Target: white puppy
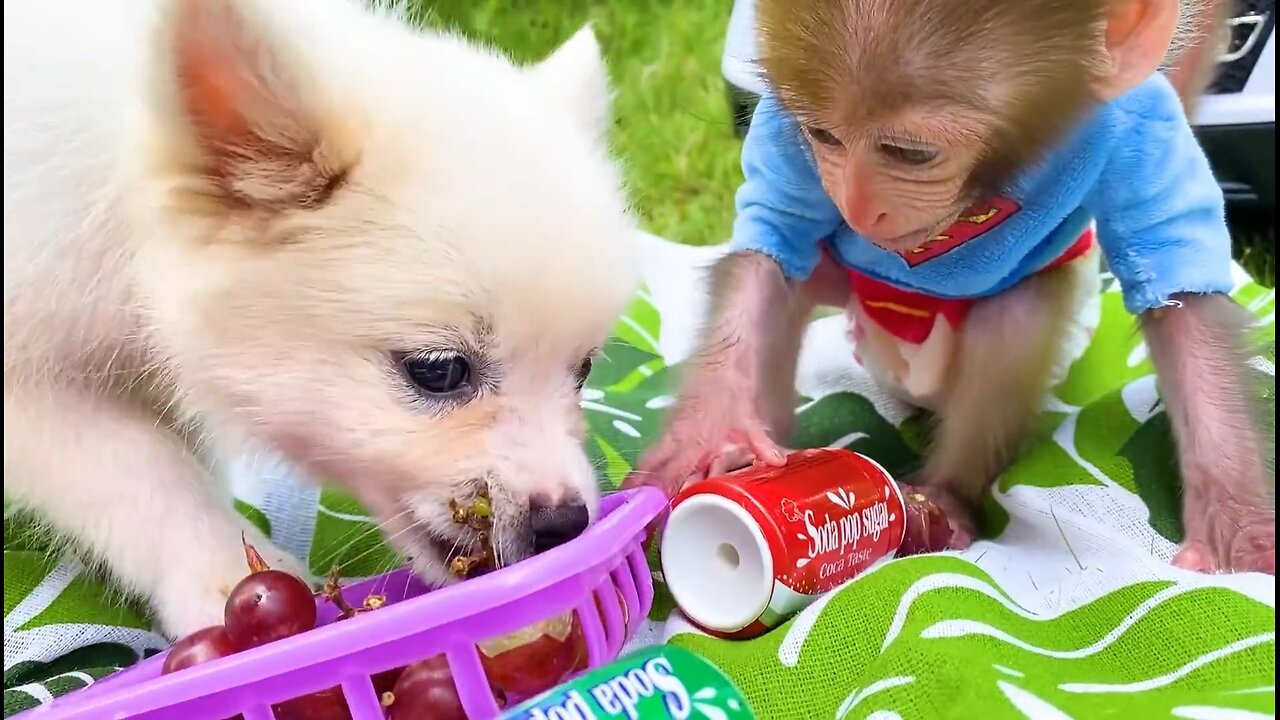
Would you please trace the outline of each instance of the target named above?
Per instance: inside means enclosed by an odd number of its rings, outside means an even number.
[[[219,621],[225,594],[244,573],[239,521],[208,472],[207,451],[234,452],[245,440],[268,445],[359,497],[426,578],[445,583],[448,551],[475,540],[450,521],[447,500],[487,488],[494,498],[497,551],[507,564],[580,532],[597,499],[591,468],[581,448],[580,381],[634,288],[633,224],[603,138],[608,116],[607,78],[595,39],[585,30],[540,64],[525,68],[456,39],[418,32],[395,17],[346,0],[73,0],[5,3],[5,316],[4,487],[7,502],[31,509],[100,559],[126,586],[151,599],[164,631],[179,635]]]

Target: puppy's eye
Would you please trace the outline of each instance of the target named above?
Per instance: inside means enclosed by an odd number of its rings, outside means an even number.
[[[455,354],[432,354],[434,355],[406,357],[402,362],[406,374],[411,382],[424,393],[431,395],[452,395],[468,387],[471,379],[471,366],[465,357]]]
[[[831,147],[843,147],[843,143],[834,135],[829,131],[816,127],[810,126],[805,128],[806,132],[813,141],[819,144]]]
[[[592,358],[588,356],[581,363],[576,372],[577,387],[580,391],[584,387],[593,367],[593,363]]]
[[[881,153],[891,160],[905,165],[918,166],[927,165],[936,159],[940,153],[937,149],[906,146],[890,143],[882,143],[879,147]]]

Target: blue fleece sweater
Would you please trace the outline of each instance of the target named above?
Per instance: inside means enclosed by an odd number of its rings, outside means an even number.
[[[1099,242],[1122,289],[1127,309],[1135,314],[1163,305],[1174,294],[1231,291],[1231,242],[1225,222],[1223,197],[1171,84],[1158,73],[1131,91],[1100,107],[1039,164],[1016,178],[1002,196],[974,206],[974,213],[917,251],[900,254],[879,248],[852,230],[822,187],[812,151],[797,124],[769,94],[758,105],[741,155],[745,178],[736,195],[737,212],[731,245],[734,249],[758,251],[775,259],[789,278],[803,280],[814,271],[824,244],[842,263],[884,283],[942,298],[979,298],[1000,292],[1054,261],[1077,239],[1091,219],[1096,220]]]

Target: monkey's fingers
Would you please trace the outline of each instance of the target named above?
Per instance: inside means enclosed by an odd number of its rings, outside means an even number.
[[[1275,524],[1274,513],[1260,510],[1257,517],[1239,526],[1231,536],[1224,569],[1234,572],[1261,572],[1275,576]]]
[[[948,543],[948,548],[954,550],[963,550],[969,548],[973,543],[974,539],[972,534],[962,525],[950,520],[950,524],[952,533],[950,541]]]
[[[1233,566],[1238,568],[1241,567],[1250,567],[1255,571],[1264,573],[1275,576],[1275,550],[1273,545],[1272,547],[1248,553],[1242,557],[1238,556],[1233,558]]]
[[[674,497],[693,476],[705,475],[706,463],[702,460],[709,454],[704,448],[713,447],[717,444],[710,441],[708,432],[702,428],[702,424],[686,420],[674,422],[667,430],[660,441],[643,455],[633,471],[623,483],[624,489],[645,485],[657,487],[663,490],[669,498]]]
[[[678,492],[683,482],[683,477],[672,471],[678,465],[670,453],[651,453],[646,454],[621,484],[621,489],[632,489],[637,487],[648,486],[656,487],[664,491],[669,498]]]
[[[787,452],[771,438],[765,429],[763,423],[756,422],[751,424],[741,432],[754,458],[766,464],[779,467],[786,464]]]
[[[1274,528],[1244,530],[1228,542],[1228,546],[1216,552],[1210,543],[1193,540],[1184,543],[1171,562],[1175,567],[1201,573],[1234,572],[1259,572],[1275,575]]]
[[[750,465],[757,458],[751,449],[735,443],[729,443],[722,447],[720,451],[711,458],[706,473],[706,477],[717,477]]]
[[[1193,472],[1184,474],[1184,520],[1185,536],[1182,546],[1171,561],[1174,566],[1201,573],[1232,572],[1261,572],[1274,575],[1275,537],[1274,501],[1261,494],[1247,491],[1254,486],[1249,484],[1244,491],[1219,478]]]
[[[1186,541],[1171,562],[1174,566],[1202,573],[1233,572],[1261,572],[1275,576],[1275,555],[1274,524],[1266,526],[1253,525],[1242,528],[1231,528],[1220,542]]]
[[[1194,572],[1207,573],[1213,573],[1218,571],[1218,564],[1214,558],[1214,554],[1206,542],[1190,541],[1185,543],[1172,559],[1171,564],[1176,567]]]
[[[700,460],[698,467],[705,470],[706,477],[716,477],[748,466],[757,461],[774,466],[782,466],[786,464],[787,452],[770,438],[762,423],[755,421],[750,421],[745,428],[731,431],[728,440],[715,450],[704,455]]]

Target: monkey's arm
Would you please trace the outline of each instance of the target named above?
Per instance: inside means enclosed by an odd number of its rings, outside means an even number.
[[[842,218],[838,209],[825,192],[814,160],[802,130],[770,94],[765,94],[758,104],[744,142],[741,159],[744,179],[735,196],[736,214],[730,246],[736,252],[749,251],[773,258],[789,281],[800,282],[809,278],[821,261],[823,240],[841,224]]]
[[[741,153],[744,181],[736,195],[736,215],[730,253],[712,269],[712,307],[695,355],[689,363],[681,392],[662,437],[637,466],[635,481],[659,485],[672,494],[689,480],[720,473],[758,457],[773,463],[784,459],[776,444],[788,430],[793,404],[795,365],[802,333],[813,300],[796,286],[809,278],[822,260],[821,242],[839,226],[841,216],[824,192],[801,131],[769,95],[759,103]]]
[[[1113,148],[1097,184],[1084,203],[1097,220],[1099,241],[1110,269],[1120,284],[1126,308],[1135,316],[1172,304],[1171,299],[1181,293],[1229,293],[1234,287],[1230,236],[1225,220],[1225,200],[1206,157],[1184,115],[1178,95],[1166,80],[1145,84],[1126,102]]]
[[[1177,442],[1183,482],[1185,541],[1175,563],[1199,570],[1237,569],[1274,571],[1274,501],[1269,490],[1274,459],[1251,411],[1244,350],[1247,320],[1226,294],[1232,289],[1230,237],[1225,223],[1223,195],[1172,91],[1168,89],[1133,117],[1134,127],[1116,153],[1091,203],[1098,220],[1099,238],[1131,312],[1140,317]]]
[[[1222,294],[1177,296],[1175,306],[1150,310],[1142,316],[1142,326],[1177,443],[1183,482],[1185,543],[1173,562],[1180,566],[1199,571],[1258,570],[1274,574],[1274,435],[1268,440],[1255,407],[1254,390],[1248,382],[1246,333],[1248,313]]]

